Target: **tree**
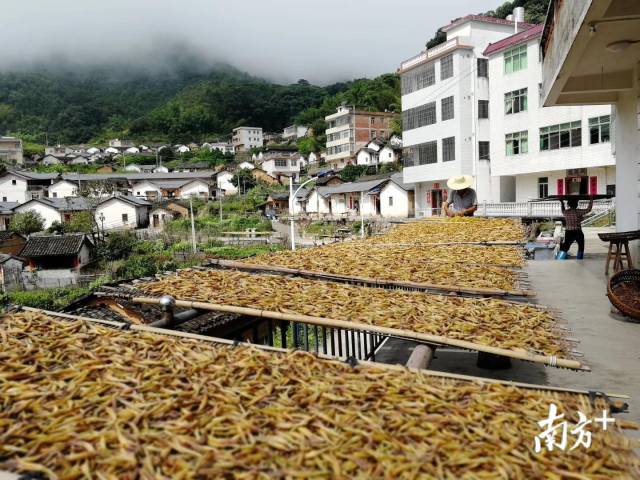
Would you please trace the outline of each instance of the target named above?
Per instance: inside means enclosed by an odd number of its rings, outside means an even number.
[[[82,211],[73,215],[70,220],[63,225],[65,233],[78,233],[93,234],[97,231],[97,227],[94,215],[91,211]]]
[[[45,221],[43,217],[38,212],[32,211],[28,211],[26,212],[16,213],[13,217],[10,223],[9,229],[14,232],[26,235],[33,233],[42,231],[44,229]]]
[[[232,184],[243,194],[248,190],[256,186],[257,185],[257,181],[250,169],[239,169],[233,176],[231,180]]]
[[[350,164],[340,171],[339,175],[342,180],[346,182],[351,182],[357,179],[363,175],[367,172],[368,166],[364,165],[352,165]]]

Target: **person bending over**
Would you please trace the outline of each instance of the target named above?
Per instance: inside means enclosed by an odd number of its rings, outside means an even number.
[[[564,240],[561,244],[560,251],[565,254],[558,258],[566,258],[568,252],[574,241],[578,243],[578,248],[577,259],[583,259],[585,242],[584,239],[584,234],[581,227],[582,219],[592,210],[593,204],[593,198],[591,198],[587,208],[583,209],[578,209],[578,200],[575,198],[569,198],[567,201],[567,208],[565,208],[564,200],[560,200],[562,212],[565,218],[565,233]]]

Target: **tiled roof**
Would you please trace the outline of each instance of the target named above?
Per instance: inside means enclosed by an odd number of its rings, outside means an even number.
[[[75,181],[79,180],[84,181],[95,181],[116,179],[131,180],[171,180],[184,179],[205,178],[213,176],[216,172],[212,170],[202,170],[197,172],[170,172],[166,173],[160,172],[146,172],[142,173],[120,172],[97,174],[88,174],[68,173],[62,174],[62,178],[69,180]]]
[[[134,196],[128,195],[119,195],[107,198],[106,198],[97,205],[101,205],[107,202],[115,199],[131,204],[135,206],[151,206],[152,204],[143,199]]]
[[[470,21],[474,21],[504,25],[514,25],[514,21],[489,16],[481,15],[474,15],[472,14],[452,20],[451,23],[440,28],[444,33],[453,28]],[[525,29],[533,27],[535,25],[530,23],[522,22],[518,23],[519,28],[523,28]]]
[[[503,39],[497,42],[488,45],[484,51],[482,55],[489,56],[496,53],[518,44],[523,43],[542,35],[544,25],[540,24]]]
[[[4,231],[0,231],[0,243],[1,243],[12,238],[15,235],[19,235],[12,231],[6,230],[2,230]]]
[[[56,209],[62,211],[80,211],[91,210],[95,208],[95,202],[85,197],[66,197],[62,198],[44,197],[46,198],[35,199],[35,201],[51,206]]]
[[[20,204],[17,202],[0,202],[0,213],[12,213],[11,210]]]
[[[89,241],[84,234],[76,234],[72,235],[35,236],[30,236],[20,254],[23,257],[61,256],[74,255],[79,252],[84,242]]]
[[[57,178],[60,175],[57,173],[41,173],[26,171],[7,171],[6,174],[14,174],[22,177],[27,179],[38,180],[49,180]]]
[[[2,253],[0,253],[0,264],[2,264],[12,259],[25,263],[25,260],[21,258],[14,255]]]

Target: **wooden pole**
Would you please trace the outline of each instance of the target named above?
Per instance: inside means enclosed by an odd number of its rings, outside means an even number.
[[[384,335],[415,340],[422,342],[453,346],[469,350],[489,353],[532,362],[572,369],[590,371],[589,367],[576,360],[572,360],[530,353],[523,349],[512,350],[478,344],[467,341],[447,338],[447,337],[355,322],[303,315],[270,311],[238,306],[224,305],[193,301],[177,300],[175,306],[188,308],[231,313],[259,318],[266,318],[304,323],[330,327],[380,333]],[[135,303],[148,304],[159,304],[159,299],[150,297],[135,297],[130,300]]]
[[[435,351],[433,347],[426,345],[419,345],[415,347],[406,364],[407,367],[413,369],[427,369],[432,361]]]
[[[377,279],[368,277],[352,276],[275,266],[252,264],[247,264],[235,261],[227,260],[212,259],[209,264],[227,268],[248,271],[257,271],[275,273],[281,273],[337,281],[369,284],[381,287],[410,288],[409,289],[438,291],[441,292],[454,292],[474,295],[493,296],[508,296],[533,297],[537,294],[530,290],[507,290],[492,288],[470,287],[462,287],[450,285],[443,285],[406,281],[400,281]]]

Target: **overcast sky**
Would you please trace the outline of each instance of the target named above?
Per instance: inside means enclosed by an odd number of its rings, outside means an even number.
[[[306,2],[301,0],[0,0],[0,64],[12,68],[58,59],[79,64],[110,64],[120,61],[152,66],[162,62],[166,52],[176,45],[193,49],[208,62],[223,61],[255,75],[283,82],[295,81],[301,77],[319,84],[394,71],[403,60],[419,52],[438,27],[447,24],[452,18],[496,8],[503,0],[330,0]]]

